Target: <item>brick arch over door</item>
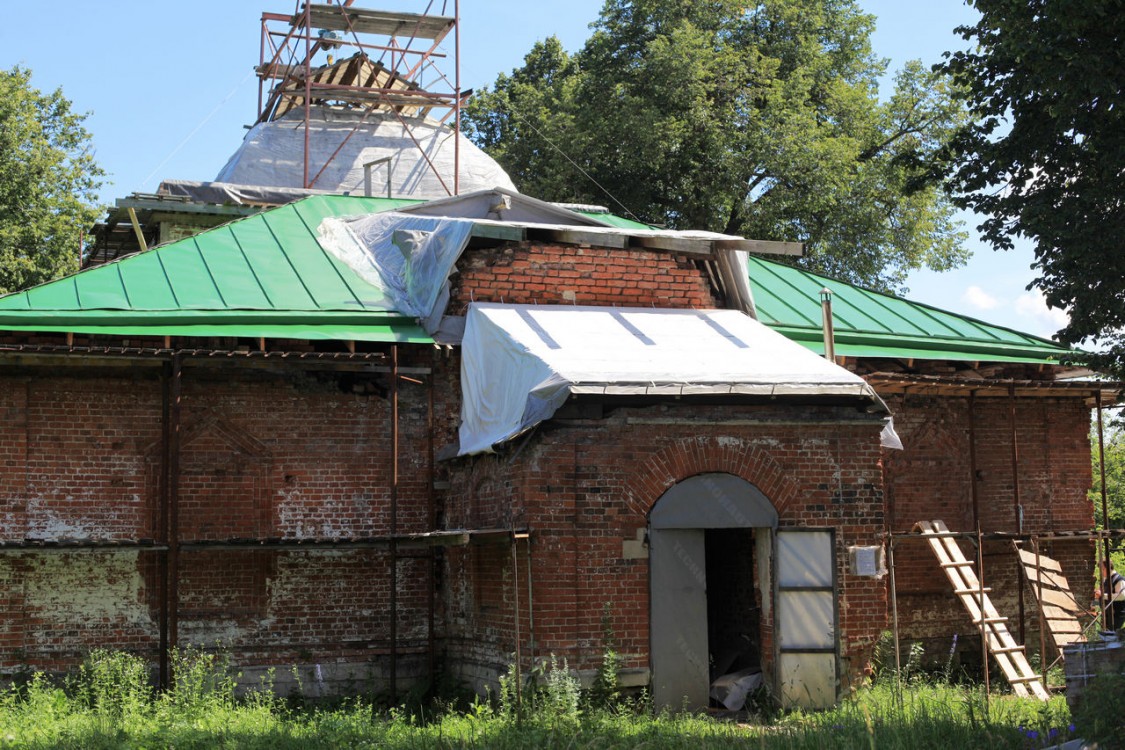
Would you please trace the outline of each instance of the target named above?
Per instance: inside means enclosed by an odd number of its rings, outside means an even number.
[[[631,493],[647,513],[664,493],[674,485],[692,476],[705,473],[728,473],[739,477],[758,488],[774,505],[780,518],[784,518],[786,510],[798,496],[798,488],[790,473],[774,460],[768,452],[757,446],[736,439],[695,438],[676,441],[667,445],[646,460],[633,475]]]

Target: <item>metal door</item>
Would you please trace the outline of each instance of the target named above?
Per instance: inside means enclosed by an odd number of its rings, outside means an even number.
[[[821,708],[833,706],[837,700],[837,616],[835,586],[836,573],[833,529],[778,529],[776,536],[776,588],[775,629],[778,652],[777,682],[782,705]]]
[[[705,540],[705,531],[698,529],[651,529],[650,536],[651,648],[653,699],[656,708],[702,710],[707,707],[709,680]]]

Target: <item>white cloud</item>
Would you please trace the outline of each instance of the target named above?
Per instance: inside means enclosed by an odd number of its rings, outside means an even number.
[[[997,298],[989,294],[979,286],[974,285],[968,287],[962,295],[961,301],[975,308],[982,310],[988,310],[993,309],[999,306],[1000,302]]]
[[[1031,318],[1042,323],[1048,324],[1055,330],[1064,327],[1069,321],[1067,311],[1049,307],[1041,291],[1035,289],[1018,296],[1014,303],[1014,308],[1017,314]]]

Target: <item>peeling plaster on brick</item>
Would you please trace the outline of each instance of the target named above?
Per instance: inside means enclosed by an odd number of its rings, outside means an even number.
[[[42,540],[67,539],[91,539],[99,537],[98,530],[76,522],[72,518],[68,520],[47,505],[49,501],[41,497],[33,497],[27,501],[27,523],[26,538]],[[68,496],[64,499],[67,505],[73,504],[76,498]]]
[[[308,537],[333,538],[360,535],[359,525],[365,520],[372,517],[374,498],[368,493],[356,493],[344,498],[325,498],[317,504],[306,500],[300,489],[296,488],[291,490],[278,490],[279,499],[277,506],[278,523],[283,536],[294,538]]]
[[[231,644],[236,643],[244,639],[252,629],[243,627],[236,620],[221,618],[210,617],[203,621],[181,619],[179,631],[183,645],[191,645],[205,648],[216,647],[221,649]]]
[[[39,611],[46,622],[65,623],[67,628],[93,628],[118,624],[135,626],[155,634],[156,627],[142,598],[143,581],[137,569],[136,556],[120,553],[101,555],[81,553],[72,555],[56,554],[27,558],[28,576],[24,587],[25,607],[30,611]],[[52,626],[36,633],[34,637],[43,645],[58,638]]]
[[[26,512],[22,510],[6,511],[0,512],[0,531],[5,539],[14,539],[29,538],[26,530],[27,516]]]

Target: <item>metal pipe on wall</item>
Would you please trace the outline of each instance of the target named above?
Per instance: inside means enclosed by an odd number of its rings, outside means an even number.
[[[984,606],[985,588],[985,583],[983,559],[983,535],[981,530],[978,526],[976,536],[978,575],[978,584],[980,588],[979,601],[979,615],[982,646],[982,667],[984,680],[986,707],[989,701],[990,689],[989,648],[987,632],[986,614]]]
[[[437,523],[435,489],[434,395],[434,372],[436,368],[435,358],[431,349],[431,374],[428,379],[427,400],[427,474],[428,478],[427,489],[427,528],[437,531]],[[435,602],[436,592],[435,567],[438,561],[436,548],[431,547],[429,552],[427,582],[428,603],[427,620],[427,664],[429,677],[432,685],[435,675]]]
[[[397,566],[398,561],[397,548],[398,518],[397,519],[399,469],[398,396],[399,365],[397,344],[391,346],[391,437],[392,467],[390,523],[390,696],[392,705],[397,703]]]
[[[178,608],[179,602],[178,587],[180,574],[179,495],[182,406],[182,356],[177,352],[172,357],[170,393],[169,431],[168,508],[167,540],[168,548],[167,611],[168,627],[167,646],[169,650],[178,647]],[[174,672],[169,664],[168,678],[170,685],[174,680]]]
[[[169,529],[168,525],[170,489],[171,391],[172,369],[171,362],[162,364],[160,381],[161,395],[161,453],[159,501],[156,534],[165,546],[165,550],[159,554],[157,578],[158,594],[159,661],[158,672],[158,681],[161,689],[166,689],[170,686],[169,677],[169,627],[168,606],[169,554],[167,550],[169,539]]]
[[[1013,383],[1008,386],[1009,396],[1009,402],[1012,486],[1013,490],[1013,506],[1017,534],[1022,534],[1024,529],[1023,511],[1019,478],[1019,450],[1017,434],[1015,387]],[[1017,584],[1017,594],[1019,621],[1019,643],[1026,643],[1026,618],[1024,590],[1023,586]],[[1018,584],[1022,573],[1021,564],[1017,558],[1016,562],[1016,580]]]
[[[1046,620],[1044,611],[1043,588],[1043,580],[1044,576],[1040,556],[1039,538],[1036,534],[1031,540],[1035,557],[1037,596],[1038,605],[1037,610],[1038,614],[1040,649],[1040,663],[1042,671],[1042,679],[1044,688],[1048,688],[1048,674],[1049,666],[1046,655]]]
[[[516,698],[518,710],[522,711],[522,705],[521,684],[522,680],[521,667],[521,643],[520,610],[518,563],[518,550],[515,529],[513,524],[510,541],[513,585],[513,601],[514,605],[513,612],[514,640],[514,660],[516,683]]]
[[[970,390],[968,400],[968,427],[970,470],[970,486],[972,506],[972,518],[974,528],[980,529],[980,519],[977,457],[976,452],[976,407],[975,390]]]
[[[536,647],[533,610],[534,607],[533,598],[532,562],[531,541],[530,530],[526,535],[526,566],[527,588],[528,610],[529,626],[528,630],[529,646],[529,658],[534,665]]]
[[[835,362],[834,337],[834,330],[832,306],[832,292],[827,287],[823,287],[819,294],[822,308],[822,327],[824,347],[824,357],[830,361]]]
[[[899,618],[897,604],[897,595],[894,556],[895,539],[892,537],[888,539],[888,560],[890,580],[890,593],[892,608],[892,629],[894,645],[895,673],[897,691],[901,701],[901,663]]]
[[[1103,530],[1107,532],[1110,528],[1108,516],[1104,442],[1103,409],[1100,389],[1095,394],[1095,402],[1097,415],[1099,467]],[[1102,600],[1099,596],[1099,607],[1102,611],[1103,628],[1107,630],[1121,627],[1122,623],[1110,623],[1105,620],[1112,617],[1112,608],[1107,605],[1103,606]],[[1112,564],[1110,558],[1110,548],[1108,534],[1104,540],[1102,547],[1102,559],[1106,567],[1107,575],[1112,569]],[[1100,592],[1102,586],[1102,581],[1099,575],[1098,586]]]

